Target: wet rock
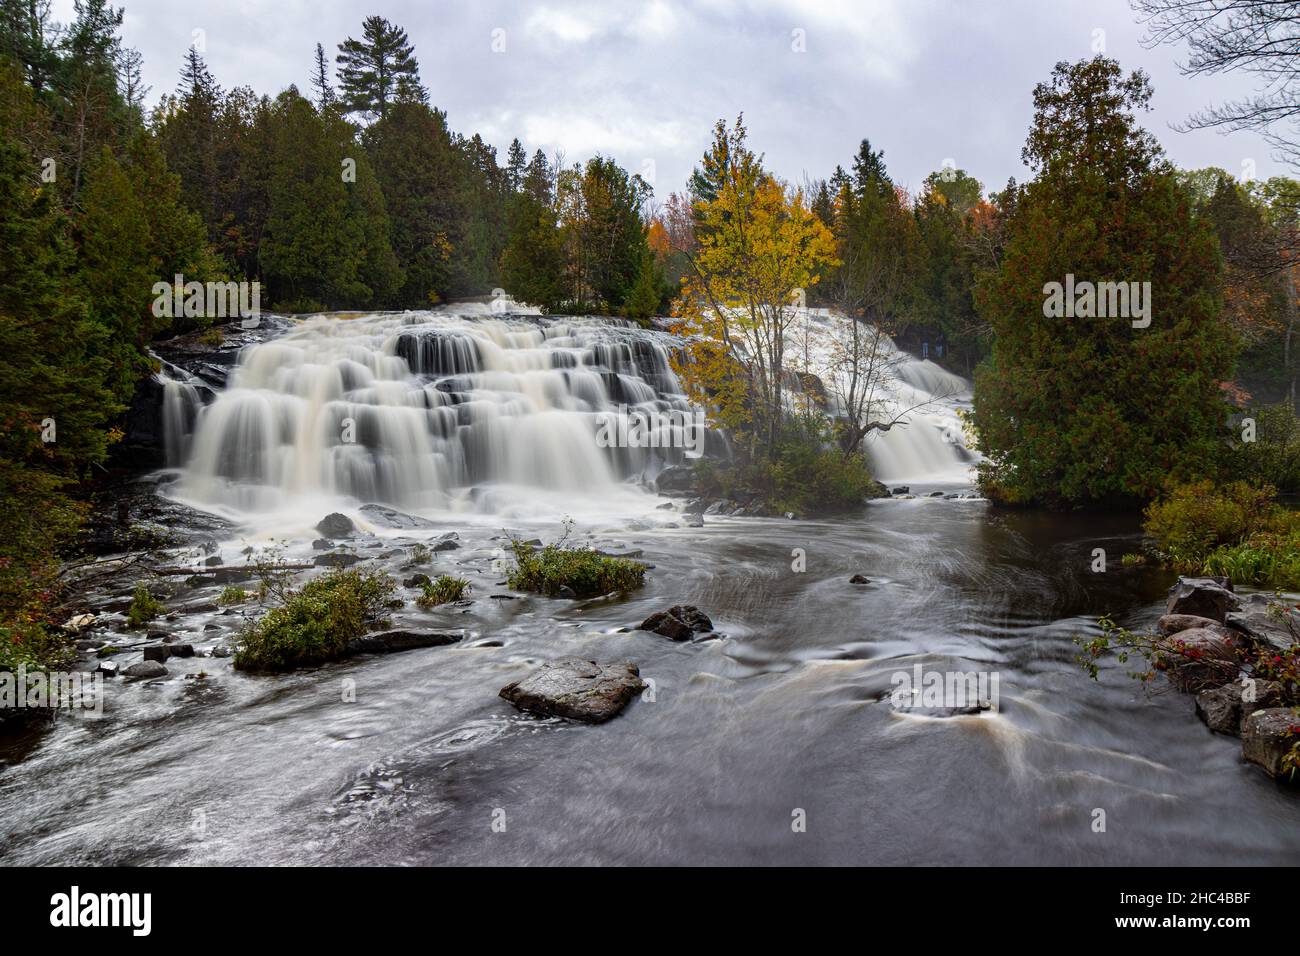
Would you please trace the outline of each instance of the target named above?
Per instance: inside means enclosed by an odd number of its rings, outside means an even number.
[[[1227,626],[1243,633],[1262,648],[1270,648],[1276,651],[1286,651],[1294,644],[1300,643],[1300,610],[1286,605],[1267,594],[1253,594],[1241,600],[1241,610],[1226,615],[1225,620]]]
[[[910,486],[899,486],[892,489],[890,493],[894,495],[905,495],[910,494]]]
[[[654,484],[657,491],[667,493],[686,493],[693,489],[696,481],[696,477],[693,467],[685,465],[678,465],[663,469],[655,479]]]
[[[671,502],[666,502],[661,504],[656,507],[656,510],[660,510],[669,511],[675,510],[675,505]]]
[[[104,646],[107,642],[101,639],[84,639],[78,640],[75,644],[76,650],[83,651],[96,650]]]
[[[314,558],[313,564],[320,567],[343,568],[351,567],[362,560],[359,556],[345,552],[332,552],[327,554],[319,555]]]
[[[689,640],[697,634],[711,632],[714,626],[708,616],[697,607],[689,605],[676,605],[665,611],[655,613],[642,622],[640,629],[665,636],[675,641]]]
[[[1233,637],[1232,630],[1226,625],[1208,618],[1187,614],[1165,614],[1158,619],[1157,626],[1160,634],[1167,636],[1195,628],[1205,628],[1226,637]]]
[[[627,559],[632,560],[641,558],[643,555],[643,551],[639,549],[631,549],[619,551],[615,550],[610,550],[596,549],[595,553],[605,557],[619,559]]]
[[[689,528],[702,528],[704,525],[704,519],[702,514],[696,513],[686,513],[683,517],[684,525]]]
[[[146,662],[152,661],[161,663],[165,661],[170,654],[170,648],[166,645],[160,644],[146,646],[142,649],[143,657]]]
[[[441,552],[460,548],[458,532],[450,532],[441,536],[435,541],[430,543],[429,548],[435,552]]]
[[[935,491],[928,494],[927,497],[934,498],[940,498],[944,496],[944,493],[941,491]]]
[[[68,633],[77,634],[96,623],[96,615],[91,613],[83,613],[72,617],[62,625],[62,629]]]
[[[509,683],[498,694],[521,710],[545,716],[558,716],[591,723],[605,722],[615,716],[647,685],[640,679],[637,665],[631,662],[605,664],[577,659],[563,659],[544,663],[522,680]]]
[[[213,648],[210,655],[215,658],[227,658],[233,656],[234,650],[227,645],[222,644]]]
[[[314,539],[312,543],[312,548],[315,550],[328,550],[333,547],[333,543],[329,540],[324,538]]]
[[[382,527],[402,529],[427,529],[436,527],[435,523],[424,518],[403,513],[383,505],[371,503],[363,505],[359,510],[365,516],[367,520]]]
[[[1235,679],[1240,661],[1238,650],[1232,640],[1206,628],[1192,628],[1178,633],[1159,642],[1166,655],[1165,668],[1171,680],[1178,686],[1191,690],[1220,686]]]
[[[340,513],[335,512],[328,515],[314,527],[323,537],[332,539],[347,538],[355,532],[355,526],[351,519]]]
[[[214,555],[207,558],[203,562],[205,566],[219,566],[223,564],[223,558],[219,555]]]
[[[1289,706],[1257,710],[1244,721],[1242,735],[1243,739],[1242,752],[1245,759],[1260,766],[1273,777],[1279,777],[1290,773],[1282,767],[1282,760],[1296,742],[1296,734],[1300,732],[1300,719]]]
[[[109,644],[111,645],[102,646],[98,651],[96,657],[102,659],[122,652],[122,648]]]
[[[1197,714],[1213,732],[1234,735],[1239,735],[1242,721],[1242,688],[1240,684],[1231,683],[1223,686],[1202,691],[1197,694],[1195,704]]]
[[[168,672],[166,667],[161,663],[155,660],[145,660],[127,667],[124,672],[124,676],[131,678],[154,678],[166,676]]]
[[[195,656],[195,651],[191,643],[177,642],[169,645],[168,649],[170,656],[177,657],[191,657]]]
[[[95,669],[95,673],[103,673],[106,677],[114,677],[118,675],[119,671],[119,666],[117,662],[111,661],[101,661]]]
[[[403,630],[392,630],[383,632],[365,635],[349,643],[350,653],[392,653],[414,649],[429,647],[443,646],[461,641],[465,635],[463,631],[446,632]]]
[[[578,598],[577,594],[572,588],[567,585],[562,585],[556,593],[556,597],[562,599],[574,600]]]
[[[431,580],[427,574],[421,573],[417,573],[403,580],[403,586],[407,588],[422,588],[426,585],[431,584]]]
[[[1180,577],[1170,589],[1166,607],[1166,614],[1184,614],[1208,618],[1222,624],[1228,612],[1238,609],[1240,603],[1231,588],[1231,584],[1226,577]]]
[[[855,574],[849,579],[849,583],[857,585],[865,585],[871,583],[870,579],[861,574]]]
[[[214,613],[220,610],[219,606],[214,602],[205,602],[189,605],[181,608],[179,613],[187,615],[196,614]]]

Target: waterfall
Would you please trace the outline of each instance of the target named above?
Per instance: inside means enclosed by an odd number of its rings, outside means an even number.
[[[600,497],[630,478],[649,477],[683,457],[678,422],[692,411],[669,364],[674,337],[618,320],[507,315],[473,304],[430,311],[305,319],[279,338],[244,348],[224,390],[199,413],[186,449],[181,426],[167,432],[186,462],[175,493],[197,504],[244,513],[263,513],[293,508],[308,500],[382,503],[410,510],[447,509],[473,489],[477,501],[501,500],[501,489],[537,490]],[[650,440],[631,446],[603,447],[597,439],[603,421],[632,414],[650,422]]]

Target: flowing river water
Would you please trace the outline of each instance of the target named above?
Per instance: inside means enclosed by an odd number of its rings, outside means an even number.
[[[456,531],[460,548],[438,552],[421,570],[469,578],[472,604],[419,611],[409,599],[393,625],[465,629],[459,644],[349,660],[280,677],[236,673],[227,658],[171,659],[166,680],[109,683],[102,718],[68,717],[0,750],[0,863],[87,864],[1294,864],[1300,861],[1300,808],[1293,794],[1242,762],[1238,740],[1214,736],[1195,718],[1190,696],[1145,692],[1114,665],[1094,683],[1076,667],[1074,637],[1094,634],[1100,613],[1137,625],[1158,614],[1170,575],[1118,564],[1139,540],[1136,517],[998,512],[976,497],[928,497],[929,492],[969,493],[968,454],[948,435],[952,409],[932,409],[869,453],[884,478],[909,481],[913,497],[877,500],[832,521],[709,515],[695,528],[646,485],[677,452],[599,447],[592,433],[621,404],[671,430],[686,407],[667,363],[670,337],[610,323],[499,316],[466,310],[309,321],[243,353],[230,383],[207,408],[170,408],[174,469],[161,475],[160,494],[231,521],[232,531],[200,550],[229,564],[274,541],[291,560],[312,558],[313,524],[335,509],[357,521],[356,553],[400,576],[412,546]],[[572,516],[571,540],[644,553],[647,587],[620,600],[577,602],[508,593],[499,564],[506,533],[554,539]],[[654,688],[605,725],[526,716],[496,695],[542,661],[566,656],[635,661]],[[997,711],[943,716],[891,707],[894,674],[923,669],[997,674]],[[244,618],[209,606],[219,588],[178,585],[168,608],[192,607],[164,624],[203,652],[231,639]],[[651,613],[680,602],[704,608],[722,637],[680,644],[634,628]],[[899,373],[905,392],[953,384],[931,363],[908,362]],[[431,527],[391,528],[359,509],[373,500],[429,520]],[[195,389],[174,381],[167,401],[192,403]],[[1107,550],[1108,571],[1092,572],[1094,548]]]

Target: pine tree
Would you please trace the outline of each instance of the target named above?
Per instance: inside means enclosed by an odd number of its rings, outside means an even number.
[[[526,153],[518,138],[513,138],[508,150],[506,170],[508,186],[511,192],[518,192],[522,187],[528,161]]]
[[[335,101],[335,94],[329,78],[329,64],[322,45],[318,42],[315,47],[313,70],[310,84],[316,93],[316,102],[319,109],[324,110],[332,106]]]
[[[378,16],[369,16],[363,22],[363,36],[361,40],[349,38],[339,45],[339,68],[340,100],[346,113],[361,113],[371,119],[384,119],[394,102],[425,102],[426,95],[419,81],[418,64],[405,30]]]

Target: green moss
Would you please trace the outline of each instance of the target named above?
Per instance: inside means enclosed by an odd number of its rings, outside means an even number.
[[[552,544],[538,550],[523,542],[517,541],[511,545],[517,566],[508,574],[508,584],[515,589],[535,592],[554,597],[566,586],[578,597],[589,597],[616,592],[626,592],[644,586],[645,565],[632,560],[606,557],[589,550]]]
[[[396,586],[387,574],[375,571],[336,569],[310,582],[299,590],[285,592],[282,604],[245,629],[233,661],[236,668],[253,671],[282,671],[319,664],[346,655],[351,642],[384,620],[388,598]]]

